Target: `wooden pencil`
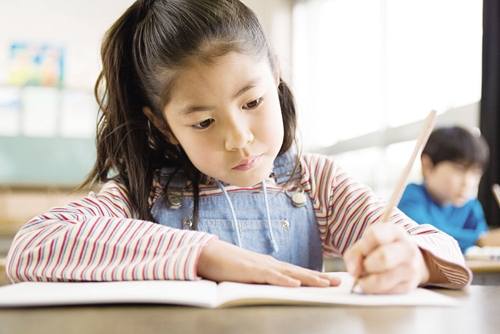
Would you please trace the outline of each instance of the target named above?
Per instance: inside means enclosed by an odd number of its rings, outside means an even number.
[[[431,111],[425,120],[422,128],[418,137],[412,153],[396,185],[385,209],[380,219],[381,223],[387,223],[391,214],[398,203],[402,195],[408,181],[409,175],[415,160],[420,151],[423,149],[434,127],[437,113],[435,110],[431,110]],[[352,294],[358,282],[359,276],[357,276],[351,289]]]

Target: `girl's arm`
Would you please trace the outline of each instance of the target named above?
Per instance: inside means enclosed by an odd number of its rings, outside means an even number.
[[[357,276],[361,273],[360,285],[371,292],[397,292],[406,291],[419,285],[431,284],[453,288],[461,288],[469,285],[472,278],[470,270],[466,268],[463,256],[455,240],[430,225],[419,225],[396,209],[381,233],[376,227],[387,203],[375,195],[371,189],[356,180],[329,158],[317,155],[306,155],[303,159],[305,170],[303,180],[305,189],[310,192],[319,225],[325,254],[343,255],[348,270]],[[393,283],[394,290],[376,283],[381,281]],[[395,288],[404,281],[412,281],[403,288]],[[373,279],[368,287],[370,274]],[[402,256],[395,258],[394,254]]]
[[[92,193],[86,198],[61,208],[54,208],[44,215],[38,216],[26,224],[17,234],[8,255],[6,271],[13,282],[26,281],[105,281],[132,280],[194,280],[199,276],[216,281],[225,280],[252,283],[265,283],[288,286],[306,285],[317,286],[339,285],[339,279],[279,261],[269,256],[255,253],[219,240],[215,236],[199,232],[174,229],[150,222],[135,219],[127,199],[126,191],[114,182],[110,182],[96,195]]]
[[[203,247],[217,238],[204,233],[172,229],[155,223],[135,219],[129,203],[126,191],[114,182],[108,182],[98,194],[90,193],[88,197],[60,208],[53,208],[48,212],[29,221],[15,236],[7,258],[6,271],[12,282],[27,281],[95,281],[164,279],[192,280],[197,278],[197,260]]]
[[[298,286],[314,286],[318,287],[335,286],[340,285],[340,279],[330,275],[316,271],[311,270],[277,260],[269,255],[261,254],[250,251],[220,240],[216,240],[203,248],[199,258],[198,267],[198,274],[203,277],[216,281],[231,281],[247,283],[269,284],[274,285],[295,287]]]

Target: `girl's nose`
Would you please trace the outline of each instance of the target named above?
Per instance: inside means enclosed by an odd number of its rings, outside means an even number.
[[[254,137],[250,128],[246,124],[243,120],[238,120],[228,120],[227,124],[225,140],[225,148],[229,151],[245,148],[244,147],[253,141]]]

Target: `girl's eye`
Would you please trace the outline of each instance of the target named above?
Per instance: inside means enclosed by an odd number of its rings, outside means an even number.
[[[243,108],[248,109],[254,109],[260,105],[263,100],[263,98],[258,98],[243,105]]]
[[[213,119],[208,119],[194,125],[192,126],[196,129],[205,129],[209,127],[214,121]]]

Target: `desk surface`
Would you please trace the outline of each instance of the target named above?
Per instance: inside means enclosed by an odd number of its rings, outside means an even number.
[[[0,310],[0,333],[6,333],[118,333],[229,333],[233,334],[256,333],[284,333],[288,334],[301,333],[347,333],[351,334],[364,333],[409,333],[479,333],[484,334],[497,333],[500,326],[500,286],[472,286],[462,291],[436,290],[459,299],[463,303],[458,307],[324,307],[302,306],[272,306],[242,307],[223,309],[206,309],[172,306],[136,305],[116,305],[10,309]]]
[[[500,273],[500,260],[466,260],[466,265],[475,273]]]

